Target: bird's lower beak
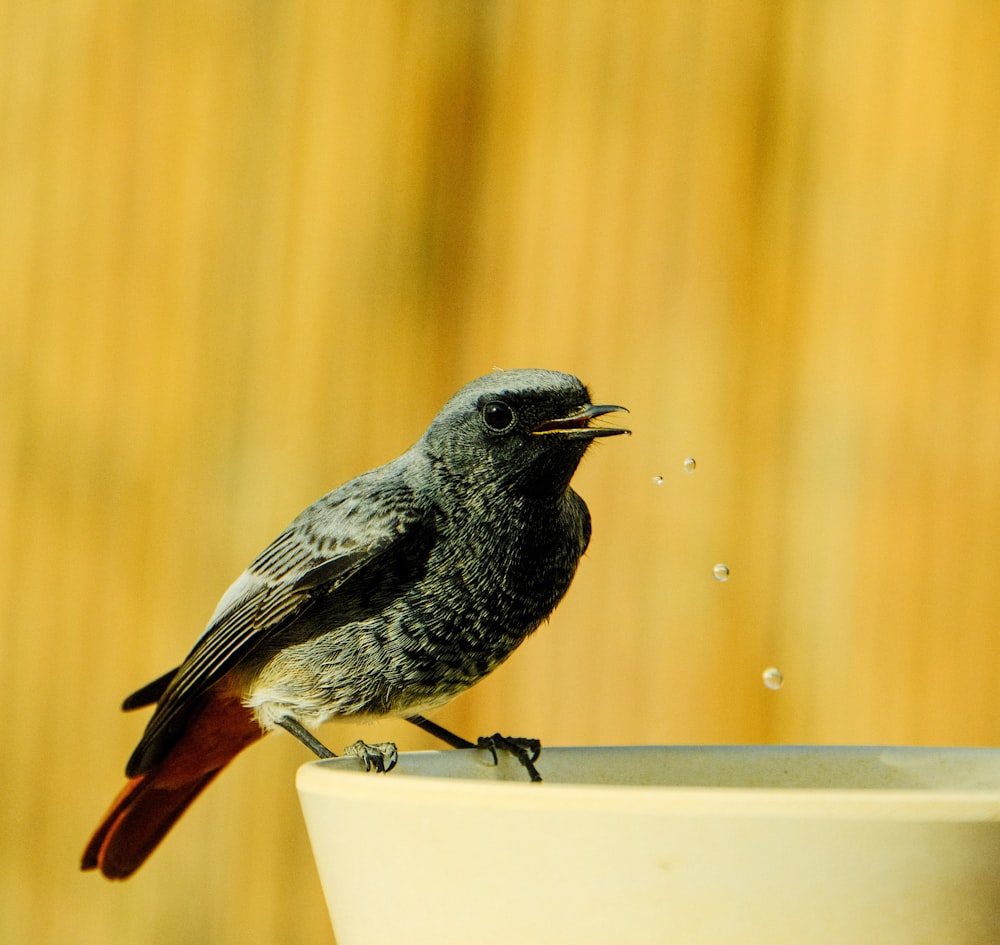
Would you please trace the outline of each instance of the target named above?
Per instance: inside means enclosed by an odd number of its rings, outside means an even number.
[[[563,418],[544,421],[531,431],[533,435],[554,434],[580,439],[588,439],[631,433],[629,429],[612,427],[591,427],[590,421],[605,414],[620,411],[628,412],[626,407],[614,405],[587,405]]]

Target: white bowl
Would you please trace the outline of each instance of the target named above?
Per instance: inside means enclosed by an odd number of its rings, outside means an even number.
[[[488,753],[474,750],[404,753],[389,775],[366,774],[353,757],[310,763],[298,770],[297,785],[338,945],[448,945],[629,943],[816,945],[983,945],[1000,942],[1000,749],[865,747],[717,747],[546,748],[537,764],[545,783],[529,784],[523,769],[506,755],[495,768]]]

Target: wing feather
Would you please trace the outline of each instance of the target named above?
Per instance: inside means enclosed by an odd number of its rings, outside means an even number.
[[[353,575],[375,564],[385,552],[406,540],[424,513],[416,495],[399,481],[386,482],[387,466],[350,482],[308,508],[260,554],[224,594],[206,628],[166,688],[126,769],[129,778],[150,769],[169,752],[190,714],[213,683],[307,611],[318,598],[328,596]]]

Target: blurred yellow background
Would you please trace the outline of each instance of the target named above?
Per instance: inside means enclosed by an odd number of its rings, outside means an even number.
[[[116,791],[147,715],[120,715],[120,698],[181,660],[229,582],[300,509],[336,484],[405,450],[454,389],[496,366],[557,368],[581,375],[598,400],[629,405],[634,437],[597,443],[575,479],[594,516],[594,540],[566,602],[508,664],[434,718],[467,736],[502,730],[557,744],[708,742],[834,742],[993,745],[1000,743],[1000,578],[1000,7],[963,0],[798,2],[298,2],[55,2],[0,5],[0,680],[4,801],[0,808],[0,942],[254,945],[332,941],[292,782],[307,752],[283,734],[251,749],[202,797],[136,878],[121,886],[76,871],[82,846]],[[322,736],[335,749],[361,736],[419,750],[435,743],[398,722],[363,731],[331,724]],[[493,891],[484,888],[484,921],[502,922]],[[785,673],[778,693],[761,684],[769,664]],[[731,567],[728,583],[712,580],[717,562]]]

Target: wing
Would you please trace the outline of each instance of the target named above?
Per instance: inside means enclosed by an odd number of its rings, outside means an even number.
[[[225,593],[207,627],[166,688],[126,769],[129,778],[148,770],[163,759],[183,731],[188,718],[213,683],[304,614],[321,597],[326,598],[351,577],[364,570],[378,567],[381,557],[411,539],[426,512],[416,492],[387,474],[388,466],[353,480],[308,508],[262,552]]]

